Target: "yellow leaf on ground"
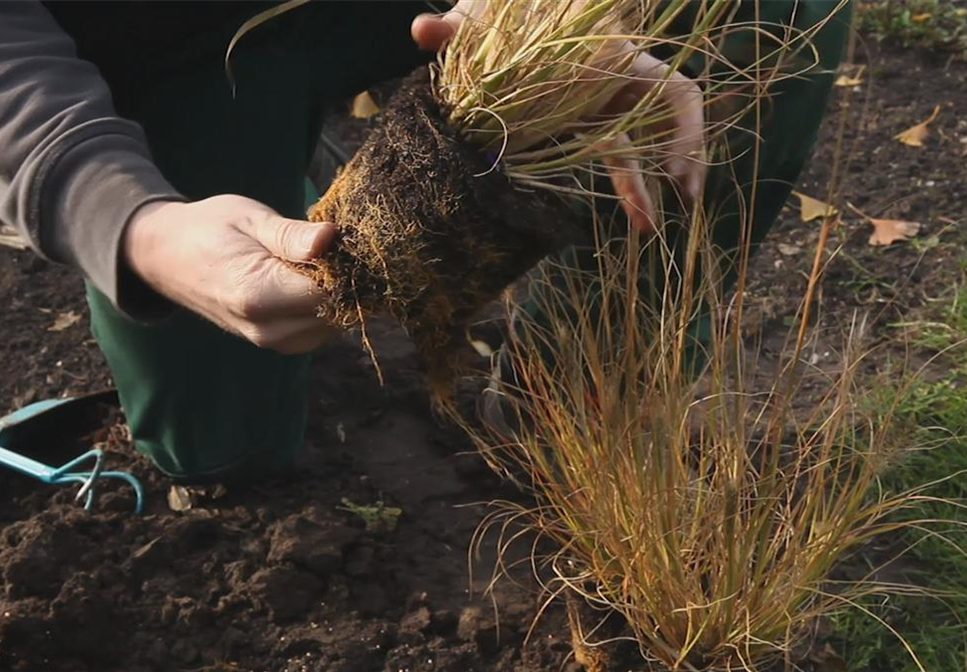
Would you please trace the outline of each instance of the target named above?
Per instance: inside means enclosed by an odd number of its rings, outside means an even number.
[[[366,119],[374,115],[379,112],[379,108],[368,91],[363,91],[355,96],[352,105],[351,114],[354,118],[361,119]]]
[[[909,146],[919,147],[923,147],[923,142],[929,134],[929,125],[939,116],[940,106],[936,105],[930,117],[925,120],[917,124],[894,136],[894,138],[900,142]]]
[[[910,239],[917,235],[921,227],[920,223],[911,221],[868,218],[868,222],[873,226],[873,231],[869,239],[869,244],[873,246],[882,246],[889,245],[895,242]]]
[[[835,80],[834,85],[840,87],[851,87],[860,85],[863,81],[862,79],[845,75],[841,75]]]
[[[883,246],[912,238],[919,233],[921,226],[920,222],[888,219],[879,219],[871,217],[850,203],[846,203],[849,208],[869,223],[874,228],[868,241],[871,246]]]
[[[910,19],[913,23],[924,23],[928,21],[932,18],[932,14],[928,12],[922,13],[911,16]]]
[[[60,332],[65,330],[77,323],[81,318],[80,314],[73,311],[67,311],[69,312],[59,314],[55,319],[52,325],[46,331],[53,332]]]
[[[803,222],[808,222],[818,218],[829,217],[838,214],[838,210],[832,205],[799,192],[794,191],[793,193],[800,201],[800,217]]]
[[[193,506],[192,498],[188,489],[180,485],[172,485],[169,490],[167,495],[168,505],[170,509],[177,512],[190,510]]]
[[[861,65],[852,76],[844,73],[838,76],[834,83],[835,86],[844,87],[850,87],[860,85],[863,81],[862,76],[865,70],[866,65]]]

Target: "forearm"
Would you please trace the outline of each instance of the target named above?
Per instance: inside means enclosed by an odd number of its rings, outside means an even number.
[[[78,58],[72,41],[38,2],[0,2],[0,148],[0,219],[21,231],[41,256],[75,267],[117,304],[137,303],[141,288],[124,271],[121,254],[124,229],[136,209],[158,200],[183,200],[153,165],[144,134],[136,123],[117,117],[108,88],[95,66]]]

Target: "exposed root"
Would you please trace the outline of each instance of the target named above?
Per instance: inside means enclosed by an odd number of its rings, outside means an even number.
[[[309,220],[331,222],[339,228],[334,249],[315,262],[299,266],[325,291],[319,315],[341,327],[356,327],[370,315],[388,310],[411,335],[425,362],[432,392],[446,397],[461,357],[457,346],[465,346],[462,335],[475,313],[539,260],[574,237],[570,212],[556,196],[517,191],[500,171],[487,172],[494,160],[475,151],[449,128],[430,89],[428,71],[422,67],[401,86],[368,139],[318,203],[309,210]]]

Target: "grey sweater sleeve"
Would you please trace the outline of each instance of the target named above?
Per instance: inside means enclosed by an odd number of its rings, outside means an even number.
[[[75,267],[122,310],[137,317],[155,314],[158,307],[156,298],[122,265],[121,244],[124,229],[136,208],[156,200],[184,200],[153,165],[144,133],[137,123],[117,117],[109,90],[96,67],[78,57],[72,40],[39,2],[0,2],[0,220],[18,229],[28,238],[34,250],[46,258]]]

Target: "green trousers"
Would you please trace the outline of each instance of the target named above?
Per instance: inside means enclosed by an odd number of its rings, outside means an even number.
[[[258,27],[239,41],[231,60],[236,87],[233,93],[224,66],[225,49],[242,22],[275,3],[234,3],[238,12],[215,30],[206,30],[157,63],[145,60],[143,81],[110,82],[118,113],[142,124],[156,164],[177,189],[191,200],[229,193],[250,196],[289,217],[302,218],[306,211],[306,177],[326,112],[382,79],[404,75],[429,57],[417,51],[408,30],[413,16],[428,9],[422,1],[373,3],[320,2],[301,6]],[[108,362],[136,446],[165,473],[182,481],[239,480],[263,477],[284,468],[303,439],[307,416],[308,356],[285,356],[257,347],[222,330],[187,310],[177,309],[162,320],[142,323],[119,312],[104,295],[89,286],[87,291],[93,333]]]
[[[305,208],[304,179],[326,107],[382,78],[399,75],[417,65],[422,58],[409,43],[409,17],[424,9],[420,3],[389,3],[377,12],[352,8],[370,3],[311,3],[303,14],[268,23],[254,40],[242,42],[233,60],[238,87],[234,98],[226,82],[219,49],[182,60],[183,65],[148,85],[114,93],[120,112],[144,125],[157,164],[173,184],[189,198],[198,199],[221,193],[239,193],[264,202],[285,215],[298,218]],[[306,422],[308,356],[282,356],[254,346],[223,331],[191,313],[180,309],[159,322],[139,323],[119,313],[101,293],[88,288],[93,333],[108,361],[137,447],[168,475],[189,482],[257,479],[285,468],[302,440]],[[754,232],[761,239],[780,211],[812,147],[846,35],[848,16],[835,17],[814,40],[824,62],[814,75],[780,84],[760,131],[764,141],[759,159]],[[734,198],[733,175],[719,167],[708,177],[717,207],[716,239],[724,248],[735,247],[738,209],[728,201]],[[787,21],[795,5],[795,25],[805,28],[825,19],[836,3],[831,0],[764,0],[761,19]],[[756,168],[747,155],[730,167],[742,185]],[[237,26],[228,26],[208,43],[224,47]],[[586,260],[591,251],[576,247],[571,253]],[[374,52],[372,35],[378,32],[381,47]],[[716,195],[716,183],[728,184]]]

